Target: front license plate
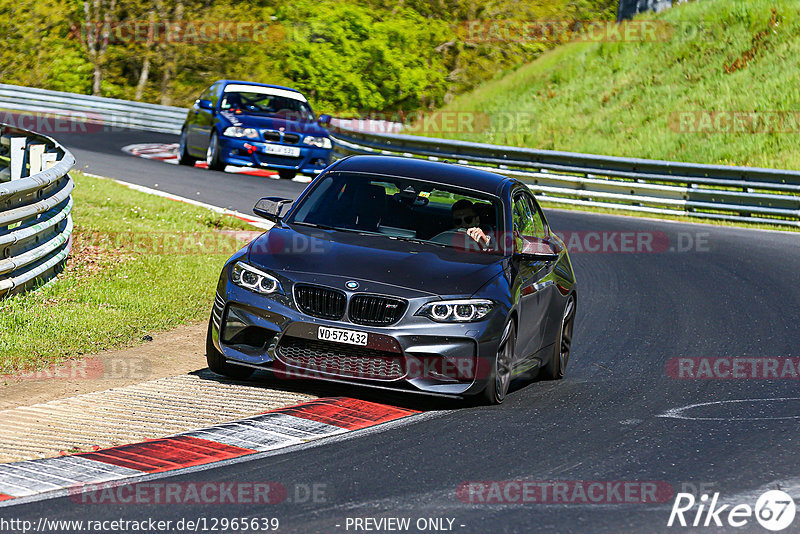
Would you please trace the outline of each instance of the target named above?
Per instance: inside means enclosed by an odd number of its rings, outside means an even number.
[[[286,156],[293,157],[300,157],[300,148],[280,145],[269,145],[269,144],[264,147],[263,152],[267,154]]]
[[[368,334],[364,332],[360,332],[351,330],[332,328],[320,326],[318,330],[318,339],[320,340],[337,342],[363,346],[367,345],[367,340]]]

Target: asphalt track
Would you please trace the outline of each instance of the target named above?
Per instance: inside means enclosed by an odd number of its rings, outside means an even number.
[[[675,379],[667,373],[668,360],[679,357],[800,357],[799,235],[552,210],[548,219],[556,231],[598,232],[612,241],[613,232],[648,232],[670,243],[657,252],[572,252],[572,259],[579,282],[579,301],[574,348],[565,380],[520,384],[499,407],[466,407],[450,402],[340,388],[340,394],[435,412],[377,431],[359,433],[278,454],[169,477],[169,482],[278,482],[289,488],[321,483],[325,495],[312,502],[285,502],[273,505],[113,505],[79,504],[67,497],[0,508],[0,519],[159,519],[243,517],[278,517],[282,532],[355,532],[346,519],[394,517],[421,518],[454,518],[454,532],[627,532],[708,531],[765,532],[752,517],[744,528],[667,528],[673,498],[661,503],[465,503],[456,492],[467,481],[656,481],[669,484],[674,492],[704,487],[725,502],[755,504],[755,497],[767,489],[783,487],[800,503],[800,399],[798,379]],[[167,165],[122,154],[119,147],[136,142],[175,142],[175,136],[132,132],[113,132],[100,135],[56,135],[77,156],[78,168],[245,212],[263,195],[297,195],[303,184]],[[685,418],[663,417],[668,411],[699,403],[712,403],[676,414]],[[786,532],[800,530],[800,517]],[[725,402],[757,398],[754,402]]]

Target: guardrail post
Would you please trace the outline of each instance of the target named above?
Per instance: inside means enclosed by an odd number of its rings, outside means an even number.
[[[2,136],[2,144],[9,147],[9,152],[10,162],[8,170],[10,180],[16,180],[21,178],[22,174],[25,152],[26,138],[20,137]]]
[[[41,164],[42,170],[49,170],[56,163],[57,159],[57,154],[54,152],[44,152],[41,157]]]
[[[40,172],[43,170],[43,157],[45,150],[45,144],[31,144],[28,148],[28,162],[29,168],[28,175],[31,176]]]

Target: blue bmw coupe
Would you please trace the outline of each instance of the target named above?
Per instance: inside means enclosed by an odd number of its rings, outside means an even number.
[[[330,123],[331,117],[325,114],[317,118],[304,95],[298,91],[287,87],[241,81],[219,80],[204,91],[189,110],[182,129],[179,148],[179,164],[193,166],[197,160],[204,160],[210,170],[223,170],[228,165],[275,169],[281,178],[291,179],[298,173],[316,175],[331,163],[332,141],[324,126]]]

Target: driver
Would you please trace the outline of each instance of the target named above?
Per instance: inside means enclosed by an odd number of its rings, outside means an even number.
[[[457,231],[463,230],[477,243],[485,250],[491,247],[493,239],[491,235],[491,231],[488,227],[480,228],[480,217],[472,202],[466,199],[461,199],[453,204],[452,211],[453,223]]]

